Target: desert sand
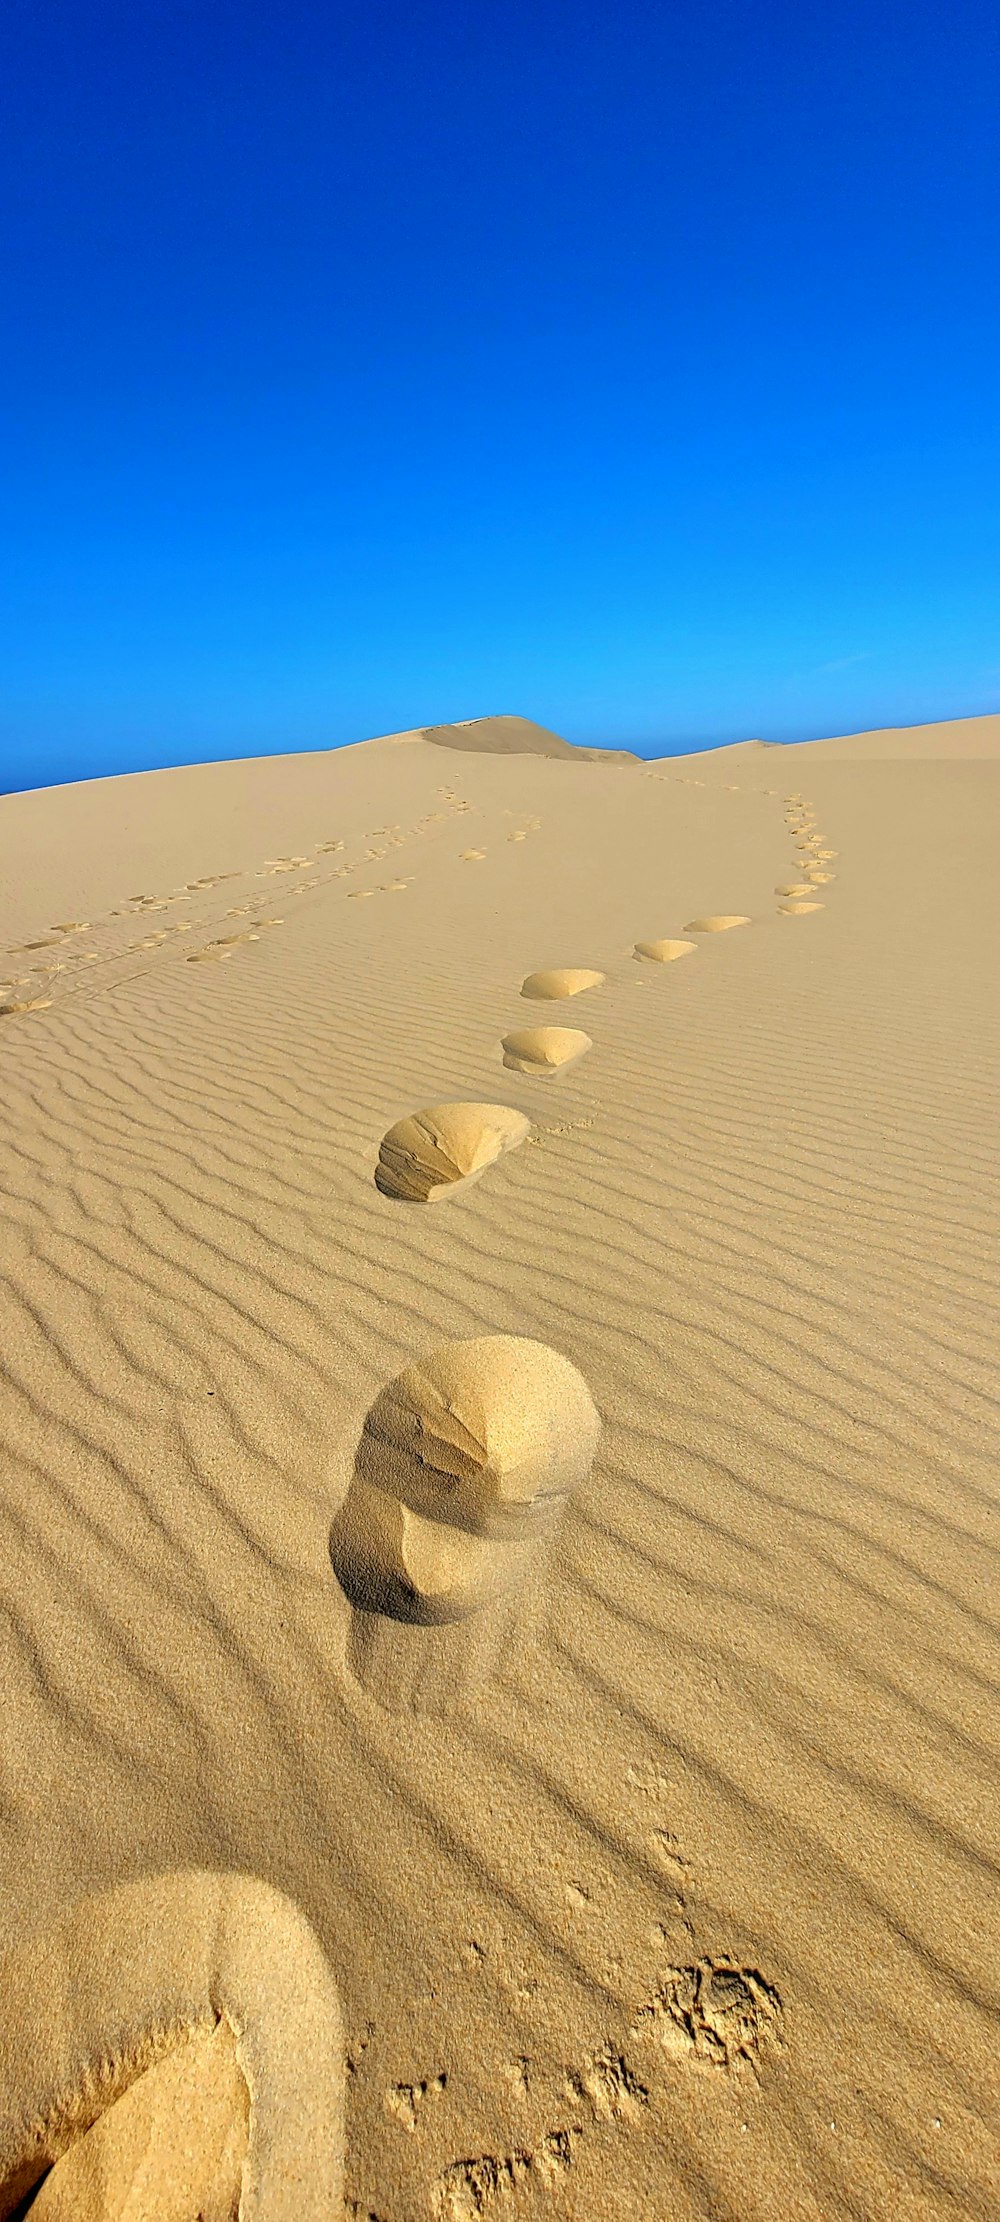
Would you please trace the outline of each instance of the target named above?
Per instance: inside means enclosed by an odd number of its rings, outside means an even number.
[[[754,742],[670,762],[607,761],[511,717],[391,736],[337,751],[103,780],[0,800],[3,1738],[0,1750],[0,2213],[47,2222],[215,2222],[349,2215],[356,2222],[928,2222],[1000,2212],[1000,1616],[997,1605],[996,839],[1000,717],[779,748]]]

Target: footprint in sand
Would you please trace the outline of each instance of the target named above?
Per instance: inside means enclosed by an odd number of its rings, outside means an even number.
[[[471,1102],[439,1104],[409,1115],[392,1126],[382,1138],[374,1178],[376,1187],[386,1196],[409,1202],[436,1202],[474,1184],[490,1164],[528,1138],[531,1123],[523,1114],[506,1106]]]
[[[487,852],[482,849],[469,849],[461,853],[460,861],[479,861],[485,859]]]
[[[554,1000],[567,998],[604,984],[606,975],[602,972],[586,969],[562,968],[535,972],[525,977],[520,990],[522,997],[541,1000]]]
[[[789,898],[804,897],[809,895],[811,888],[811,881],[795,883],[790,883],[777,886],[774,891],[777,895]]]
[[[208,961],[228,961],[236,947],[259,939],[259,932],[252,930],[227,937],[222,937],[209,943],[202,950],[192,953],[187,960],[190,964]]]
[[[501,1043],[504,1067],[532,1074],[549,1076],[578,1059],[592,1047],[591,1038],[583,1031],[568,1028],[542,1027],[516,1030],[504,1036]]]
[[[536,1341],[500,1335],[445,1344],[392,1381],[376,1400],[365,1419],[348,1494],[330,1532],[331,1560],[342,1588],[355,1610],[425,1626],[462,1619],[517,1582],[527,1571],[540,1540],[554,1531],[571,1491],[587,1477],[596,1451],[601,1424],[586,1383],[566,1357]]]
[[[684,928],[685,934],[698,933],[718,933],[749,925],[751,921],[749,917],[741,915],[714,914],[691,920]]]
[[[783,915],[802,915],[823,909],[825,905],[813,901],[792,900],[779,903],[778,908],[779,913]]]
[[[42,1010],[52,1007],[52,999],[48,997],[37,997],[21,1000],[11,1000],[0,1005],[0,1018],[22,1015],[33,1011]]]
[[[697,950],[697,944],[692,941],[680,939],[665,939],[654,941],[639,941],[634,944],[634,956],[639,959],[644,959],[661,963],[671,962]]]
[[[755,1969],[707,1959],[690,1966],[670,1968],[654,1996],[640,2010],[630,2033],[633,2039],[649,2037],[676,2059],[688,2058],[723,2071],[758,2066],[763,2056],[779,2052],[782,2046],[782,2004],[779,1994]]]
[[[28,2202],[43,2222],[114,2222],[154,2213],[165,2222],[228,2222],[239,2211],[241,2222],[322,2222],[341,2210],[345,2061],[341,2012],[333,1979],[315,1936],[297,1907],[269,1886],[242,1875],[184,1872],[151,1877],[90,1898],[0,1959],[0,2204],[5,2215]],[[64,1971],[53,1990],[52,1969]]]

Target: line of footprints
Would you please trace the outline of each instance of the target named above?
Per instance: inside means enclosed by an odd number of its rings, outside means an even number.
[[[537,1342],[509,1335],[445,1344],[388,1384],[371,1407],[357,1448],[351,1485],[330,1531],[330,1555],[341,1587],[356,1613],[427,1625],[462,1619],[516,1586],[542,1536],[551,1533],[571,1492],[588,1477],[601,1427],[586,1381],[565,1357]],[[432,1105],[396,1121],[382,1137],[373,1179],[382,1196],[404,1204],[434,1204],[468,1190],[498,1158],[530,1137],[531,1120],[509,1105],[462,1101]],[[786,798],[786,818],[796,846],[797,877],[776,890],[783,915],[800,915],[822,907],[815,890],[830,881],[833,852],[824,845],[809,806],[797,795]],[[592,1049],[591,1037],[580,1029],[544,1025],[512,1029],[501,1040],[506,1068],[549,1079]],[[696,936],[721,934],[750,924],[746,916],[711,915],[690,920],[682,938],[636,943],[636,960],[668,964],[697,950]],[[539,1003],[557,1002],[599,989],[607,975],[588,968],[535,971],[522,982],[521,997]]]
[[[451,1342],[437,1348],[385,1386],[365,1417],[350,1485],[329,1534],[332,1565],[357,1621],[374,1616],[425,1628],[464,1620],[517,1588],[542,1540],[553,1533],[571,1493],[586,1480],[596,1454],[601,1424],[585,1379],[564,1355],[529,1338],[501,1335]],[[640,2007],[629,2037],[636,2045],[655,2043],[669,2059],[755,2074],[782,2045],[782,2000],[756,1967],[705,1957],[665,1968],[651,2000]],[[651,2092],[615,2045],[609,2045],[566,2084],[583,2117],[552,2126],[538,2145],[456,2159],[432,2186],[431,2209],[441,2222],[462,2222],[512,2198],[529,2179],[545,2189],[574,2165],[575,2141],[603,2125],[631,2127],[641,2123]],[[530,1120],[509,1106],[462,1102],[432,1106],[396,1122],[382,1138],[374,1178],[383,1196],[404,1203],[434,1203],[465,1190],[502,1154],[528,1138]],[[823,907],[816,891],[831,882],[833,857],[801,796],[786,797],[786,819],[796,847],[795,876],[776,889],[781,914],[798,916]],[[511,1070],[551,1078],[593,1046],[581,1030],[540,1025],[503,1036],[503,1062]],[[695,952],[698,936],[734,930],[751,922],[743,916],[715,915],[692,919],[681,938],[635,944],[637,961],[668,963]],[[604,973],[569,967],[530,974],[522,983],[521,996],[544,1004],[599,989]],[[406,2132],[415,2133],[422,2101],[445,2090],[447,2076],[392,2086],[385,2105]]]

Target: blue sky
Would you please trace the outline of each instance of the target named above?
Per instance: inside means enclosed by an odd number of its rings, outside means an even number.
[[[517,709],[578,740],[657,751],[758,735],[779,740],[1000,707],[1000,78],[996,0],[637,4],[632,0],[384,0],[372,7],[327,0],[8,0],[0,24],[0,173],[4,198],[0,604],[0,789],[191,760],[324,746],[410,725]]]

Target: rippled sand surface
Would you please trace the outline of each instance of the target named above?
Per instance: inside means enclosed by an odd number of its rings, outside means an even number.
[[[81,2183],[165,2182],[225,2222],[242,2171],[245,2212],[323,2212],[341,2162],[354,2221],[936,2222],[1000,2212],[1000,2044],[996,843],[1000,718],[793,748],[742,747],[647,765],[515,752],[516,734],[399,735],[331,754],[185,769],[0,800],[0,1460],[0,1865],[9,1966],[0,1991],[0,2214],[48,2167],[38,2211],[83,2213]],[[434,1484],[393,1480],[393,1608],[368,1610],[337,1576],[344,1508],[388,1495],[377,1414],[406,1369],[476,1337],[546,1346],[520,1403],[499,1360],[440,1405]],[[526,1026],[525,980],[564,971],[591,979],[569,1011],[591,1048],[555,1068],[505,1059],[503,1041]],[[446,1149],[424,1119],[428,1178],[377,1184],[381,1145],[397,1123],[447,1109]],[[175,2088],[202,2108],[204,2158],[163,2165]],[[567,1448],[562,1382],[602,1427]],[[113,1977],[118,1935],[131,1955],[127,2014]],[[91,1897],[158,1875],[143,1891],[95,1912]],[[420,1380],[464,1379],[463,1362],[435,1358]],[[693,962],[635,958],[690,939]],[[104,2194],[87,2218],[146,2211]],[[241,1943],[222,1951],[214,1888]]]

